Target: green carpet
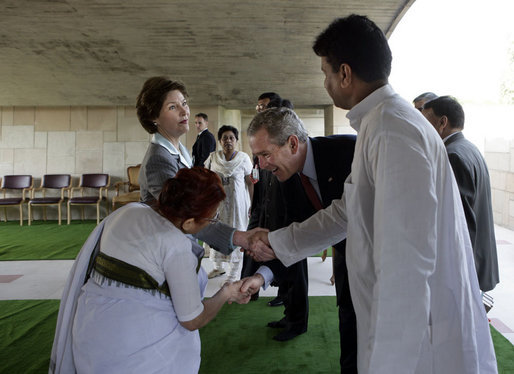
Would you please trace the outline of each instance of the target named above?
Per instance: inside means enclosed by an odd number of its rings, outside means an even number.
[[[291,341],[283,343],[275,342],[270,338],[277,332],[264,326],[269,321],[282,317],[282,308],[271,308],[266,306],[267,298],[262,298],[247,305],[226,305],[214,321],[200,331],[202,342],[202,361],[200,374],[307,373],[337,373],[339,368],[338,363],[338,338],[337,317],[334,297],[310,297],[310,309],[309,332]],[[59,301],[55,300],[19,300],[15,301],[0,301],[0,374],[16,374],[47,373],[57,314]],[[514,346],[497,331],[491,328],[500,374],[514,373]]]
[[[0,260],[73,260],[76,256],[85,241],[91,232],[96,226],[96,220],[88,220],[84,221],[72,221],[70,225],[63,224],[59,226],[56,221],[34,221],[30,227],[25,223],[21,227],[17,221],[0,222],[0,233],[1,238],[0,247]]]
[[[514,346],[502,334],[492,327],[491,328],[491,333],[495,350],[496,356],[497,356],[498,370],[499,373],[510,374],[514,373]]]
[[[273,329],[266,327],[267,322],[283,318],[283,308],[270,308],[265,304],[272,298],[262,298],[247,305],[228,305],[223,308],[219,316],[200,331],[202,342],[202,361],[200,372],[204,374],[227,373],[253,374],[306,373],[339,373],[339,338],[338,321],[335,297],[309,297],[310,304],[308,332],[288,342],[276,342],[271,338],[281,330]]]
[[[327,250],[327,257],[332,257],[332,253],[333,249],[334,248],[330,247]],[[324,252],[321,252],[316,255],[312,256],[313,257],[321,257],[323,253]]]
[[[0,222],[0,233],[2,239],[0,243],[0,261],[17,260],[15,261],[32,260],[73,260],[76,256],[89,235],[96,226],[96,220],[90,220],[82,221],[74,220],[69,226],[64,223],[60,226],[55,221],[33,221],[31,226],[28,226],[24,220],[24,226],[19,226],[19,221]],[[328,257],[332,256],[332,248],[328,248]],[[321,256],[320,252],[317,257]]]
[[[4,374],[33,373],[48,373],[49,360],[55,329],[59,305],[59,300],[16,300],[12,301],[0,301],[0,373]]]

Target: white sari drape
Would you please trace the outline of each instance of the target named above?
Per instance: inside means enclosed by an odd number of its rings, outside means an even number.
[[[212,152],[206,161],[205,165],[211,170],[217,173],[221,179],[226,195],[225,200],[221,203],[218,211],[219,213],[220,221],[237,229],[245,231],[247,228],[249,219],[250,199],[249,192],[245,182],[245,176],[250,175],[252,170],[252,163],[249,156],[245,153],[240,151],[230,160],[226,160],[222,151]],[[216,251],[211,251],[211,260],[219,262],[222,261],[234,263],[239,263],[242,259],[242,252],[236,249],[230,255],[226,256]]]

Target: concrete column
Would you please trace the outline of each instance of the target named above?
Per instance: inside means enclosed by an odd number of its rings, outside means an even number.
[[[338,108],[333,105],[329,106],[324,108],[325,117],[325,136],[336,134],[353,134],[357,133],[350,127],[349,121],[346,117],[347,112],[349,111]]]
[[[327,136],[335,134],[334,123],[334,106],[332,105],[324,108],[324,124],[325,136]]]

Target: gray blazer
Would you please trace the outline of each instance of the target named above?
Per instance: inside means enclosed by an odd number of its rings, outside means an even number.
[[[174,177],[179,170],[188,166],[180,162],[179,156],[171,154],[167,149],[158,144],[150,143],[141,165],[139,177],[141,201],[147,204],[152,204],[158,197],[164,183],[168,179]],[[215,249],[225,254],[229,254],[233,251],[232,238],[235,229],[227,225],[219,223],[209,225],[195,236],[197,238],[205,242]]]
[[[485,292],[493,289],[499,281],[499,276],[497,254],[491,198],[490,180],[487,166],[484,159],[476,146],[467,140],[461,132],[459,132],[447,139],[445,143],[448,155],[459,189],[472,245],[480,289]]]

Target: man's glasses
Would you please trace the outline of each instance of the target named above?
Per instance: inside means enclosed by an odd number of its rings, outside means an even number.
[[[219,222],[219,212],[217,212],[213,218],[204,218],[204,220],[206,220],[210,222],[212,224]]]
[[[264,104],[257,104],[255,109],[256,109],[257,112],[264,111],[262,110],[266,109],[266,105]]]

